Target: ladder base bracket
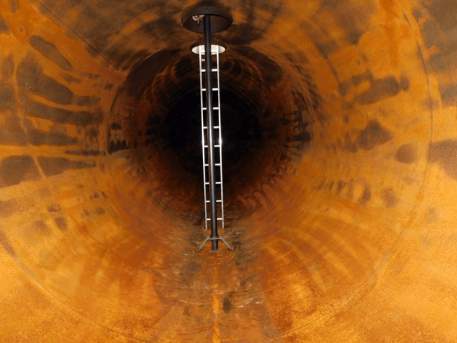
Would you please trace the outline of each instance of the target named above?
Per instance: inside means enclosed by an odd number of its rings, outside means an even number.
[[[230,250],[233,251],[234,249],[225,239],[225,238],[221,236],[213,238],[212,239],[209,235],[198,247],[198,251],[201,251],[204,247],[207,242],[214,241],[219,241],[223,242],[226,247]]]

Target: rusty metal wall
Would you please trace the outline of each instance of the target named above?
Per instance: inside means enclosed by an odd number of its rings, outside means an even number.
[[[199,38],[180,27],[180,11],[193,1],[163,0],[0,0],[0,342],[457,342],[457,295],[455,266],[457,262],[457,3],[453,0],[226,0],[234,15],[236,25],[218,38],[229,45],[223,68],[225,85],[239,98],[250,99],[269,133],[260,150],[230,172],[229,225],[225,233],[236,251],[212,254],[194,249],[205,235],[199,228],[199,179],[176,167],[180,157],[166,152],[152,136],[160,131],[150,123],[159,123],[173,104],[195,80],[196,69],[188,47]]]

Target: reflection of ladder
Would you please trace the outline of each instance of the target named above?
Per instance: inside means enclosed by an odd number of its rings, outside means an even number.
[[[222,133],[221,110],[220,92],[219,63],[219,50],[217,47],[214,52],[216,56],[216,66],[212,66],[211,71],[212,79],[215,80],[215,86],[211,90],[213,97],[213,114],[215,113],[213,121],[213,131],[217,140],[214,145],[215,157],[215,166],[216,170],[215,177],[217,214],[216,217],[222,228],[224,228],[224,215],[223,170],[222,147]],[[211,204],[209,197],[209,191],[210,183],[208,177],[209,173],[208,156],[209,150],[207,133],[208,125],[206,115],[207,107],[206,100],[206,94],[207,90],[203,85],[204,73],[206,73],[205,64],[205,56],[199,52],[200,80],[201,119],[202,143],[203,170],[204,192],[205,226],[206,230],[212,218],[208,215],[208,208]]]

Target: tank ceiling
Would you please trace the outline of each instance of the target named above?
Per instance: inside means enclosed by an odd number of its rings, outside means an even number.
[[[228,47],[221,64],[227,218],[225,237],[236,247],[233,252],[223,249],[216,254],[195,249],[207,234],[201,229],[201,180],[198,61],[189,49],[202,38],[181,27],[181,12],[195,1],[161,0],[0,0],[0,342],[457,342],[457,2],[453,0],[223,0],[234,16],[234,25],[216,38]]]

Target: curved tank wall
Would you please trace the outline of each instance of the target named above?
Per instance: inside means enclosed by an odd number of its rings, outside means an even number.
[[[227,223],[224,235],[236,250],[216,253],[195,250],[206,234],[201,230],[201,203],[197,61],[189,48],[201,38],[180,26],[181,10],[195,2],[171,0],[92,1],[0,0],[0,275],[0,341],[13,342],[451,342],[457,340],[456,298],[457,228],[457,73],[457,2],[449,0],[308,0],[224,1],[234,15],[234,26],[217,38],[229,47],[222,57],[223,106]]]

